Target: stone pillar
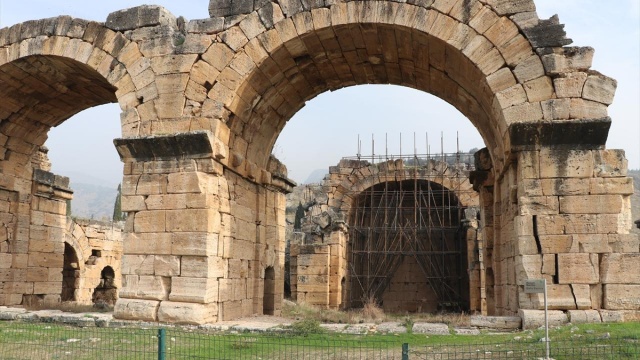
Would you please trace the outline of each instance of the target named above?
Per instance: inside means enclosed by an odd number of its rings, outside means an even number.
[[[29,258],[27,266],[27,283],[33,283],[33,291],[32,295],[25,294],[24,305],[34,302],[55,303],[60,302],[62,290],[62,272],[64,261],[64,243],[67,221],[67,202],[72,199],[72,192],[69,188],[69,178],[55,175],[47,171],[34,169],[34,188],[31,206],[31,223],[29,241]]]
[[[480,293],[480,301],[479,308],[482,314],[487,315],[492,315],[496,314],[494,290],[494,266],[493,261],[494,239],[494,183],[495,183],[493,166],[488,150],[485,148],[474,154],[475,162],[475,171],[471,172],[470,177],[470,181],[473,185],[473,189],[479,193],[479,201],[480,207],[478,227],[478,246],[479,251],[478,258],[482,260],[480,265],[481,269],[479,276],[481,284]]]
[[[297,274],[297,301],[325,308],[328,308],[330,304],[330,274],[329,276],[331,258],[330,253],[331,249],[329,245],[323,244],[312,244],[310,245],[301,245],[299,249],[300,252],[297,258],[297,263],[298,267]]]
[[[468,296],[469,300],[469,312],[476,313],[486,314],[485,281],[485,268],[483,258],[484,244],[478,230],[479,229],[477,216],[478,212],[478,208],[472,207],[465,210],[465,219],[463,219],[462,224],[464,230],[467,253],[466,253],[469,282]]]
[[[525,294],[523,290],[524,280],[546,278],[548,282],[549,308],[560,310],[606,309],[615,310],[640,310],[640,305],[637,300],[640,296],[640,243],[637,235],[628,233],[632,225],[630,209],[630,197],[633,193],[633,183],[626,173],[627,165],[623,151],[594,149],[575,150],[546,148],[535,151],[523,151],[518,154],[518,169],[517,194],[518,214],[515,221],[518,242],[516,248],[516,278],[519,308],[524,309],[543,309],[542,296],[534,294]]]
[[[269,311],[276,315],[280,315],[284,286],[285,211],[286,204],[284,193],[291,185],[286,178],[251,168],[259,177],[228,168],[223,138],[229,129],[219,123],[216,134],[206,131],[160,136],[116,140],[116,146],[125,164],[125,174],[122,189],[122,210],[128,212],[122,265],[123,285],[115,310],[115,318],[188,323],[198,324],[226,320],[262,313],[265,293],[268,297]],[[242,167],[243,160],[238,157],[236,168]],[[271,288],[265,289],[265,277],[268,272],[270,277],[266,283]]]
[[[124,252],[122,265],[123,283],[115,309],[114,317],[125,319],[193,323],[213,322],[218,319],[219,278],[223,276],[226,268],[220,256],[224,242],[220,237],[224,227],[221,212],[227,190],[222,165],[214,159],[216,138],[209,132],[197,132],[178,135],[116,140],[116,147],[125,164],[122,191],[122,210],[128,212],[124,240]]]
[[[347,251],[348,232],[344,224],[340,224],[339,229],[332,231],[329,244],[330,250],[330,262],[329,285],[329,307],[333,309],[340,309],[343,305],[344,298],[346,283],[347,271],[348,267],[346,250]]]

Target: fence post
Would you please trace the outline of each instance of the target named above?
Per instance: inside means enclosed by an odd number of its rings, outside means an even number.
[[[402,346],[402,360],[409,360],[409,344],[407,343],[403,343]]]
[[[158,330],[158,360],[165,360],[166,358],[166,329],[162,328]]]

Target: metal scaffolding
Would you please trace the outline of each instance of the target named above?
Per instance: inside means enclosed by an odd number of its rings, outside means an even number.
[[[351,305],[357,307],[372,298],[380,302],[394,275],[406,257],[413,257],[419,266],[425,281],[437,298],[438,309],[463,310],[468,306],[468,288],[466,231],[462,225],[466,207],[461,204],[460,197],[471,191],[460,186],[466,179],[469,171],[473,170],[473,155],[458,153],[447,154],[443,152],[437,155],[421,154],[363,158],[360,154],[357,158],[362,163],[388,162],[401,160],[403,164],[378,173],[381,178],[375,185],[356,194],[351,194],[353,200],[349,220],[350,255],[349,264],[349,273],[351,288],[350,295]]]

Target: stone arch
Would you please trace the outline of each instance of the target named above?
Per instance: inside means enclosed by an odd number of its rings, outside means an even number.
[[[276,276],[275,271],[273,266],[268,266],[264,272],[264,284],[263,307],[263,315],[274,315],[276,310],[275,306],[276,288]]]
[[[65,242],[64,245],[64,256],[62,272],[62,286],[61,301],[77,301],[77,291],[80,286],[80,263],[77,254],[77,252],[69,243]]]
[[[353,195],[379,184],[386,182],[393,182],[408,179],[417,179],[430,181],[452,191],[464,207],[478,206],[478,198],[473,191],[473,187],[468,178],[468,164],[462,164],[463,168],[457,168],[435,160],[429,160],[428,165],[418,168],[405,167],[402,160],[389,160],[382,163],[375,164],[361,163],[353,163],[341,161],[339,167],[346,169],[351,166],[355,170],[348,176],[343,176],[339,184],[333,184],[337,189],[331,194],[335,202],[335,207],[348,212],[354,199]]]
[[[244,9],[248,15],[237,25],[221,33],[221,43],[214,43],[203,58],[223,54],[215,63],[220,71],[208,95],[216,100],[220,115],[230,128],[231,166],[243,172],[254,167],[267,168],[268,153],[286,122],[309,100],[322,92],[359,84],[388,83],[412,87],[438,96],[460,110],[478,129],[490,151],[496,169],[501,170],[514,145],[527,145],[536,140],[559,143],[577,140],[553,138],[539,129],[528,129],[528,134],[512,139],[513,126],[520,128],[522,123],[549,123],[554,120],[604,119],[613,96],[615,81],[599,75],[591,75],[591,83],[597,91],[581,90],[568,94],[564,86],[573,80],[563,80],[564,73],[580,73],[578,82],[586,79],[592,53],[590,48],[561,48],[569,43],[556,18],[541,21],[537,17],[533,0],[515,3],[469,1],[427,1],[416,5],[389,1],[341,1],[326,5],[301,5],[296,2],[270,3],[259,9],[250,6]],[[227,10],[211,2],[211,14],[224,14]],[[608,118],[597,126],[608,128]],[[580,140],[603,142],[603,138]]]
[[[121,33],[107,28],[104,24],[62,16],[49,19],[30,21],[0,30],[0,78],[4,85],[0,95],[6,104],[1,115],[0,131],[7,139],[5,146],[10,153],[25,154],[44,143],[49,128],[58,125],[68,118],[87,108],[103,104],[117,102],[125,113],[141,103],[136,91],[141,91],[142,82],[134,83],[134,76],[140,69],[142,56],[136,43],[129,40]],[[134,125],[126,122],[123,126],[123,135],[130,135]]]

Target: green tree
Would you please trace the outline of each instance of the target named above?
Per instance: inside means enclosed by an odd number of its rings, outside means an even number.
[[[121,186],[119,183],[117,190],[117,194],[114,206],[113,214],[112,218],[114,222],[121,221],[125,220],[126,216],[122,211],[121,208]]]
[[[301,203],[299,203],[299,204],[296,211],[294,222],[294,229],[298,230],[301,229],[301,221],[302,219],[305,215],[305,211]]]

